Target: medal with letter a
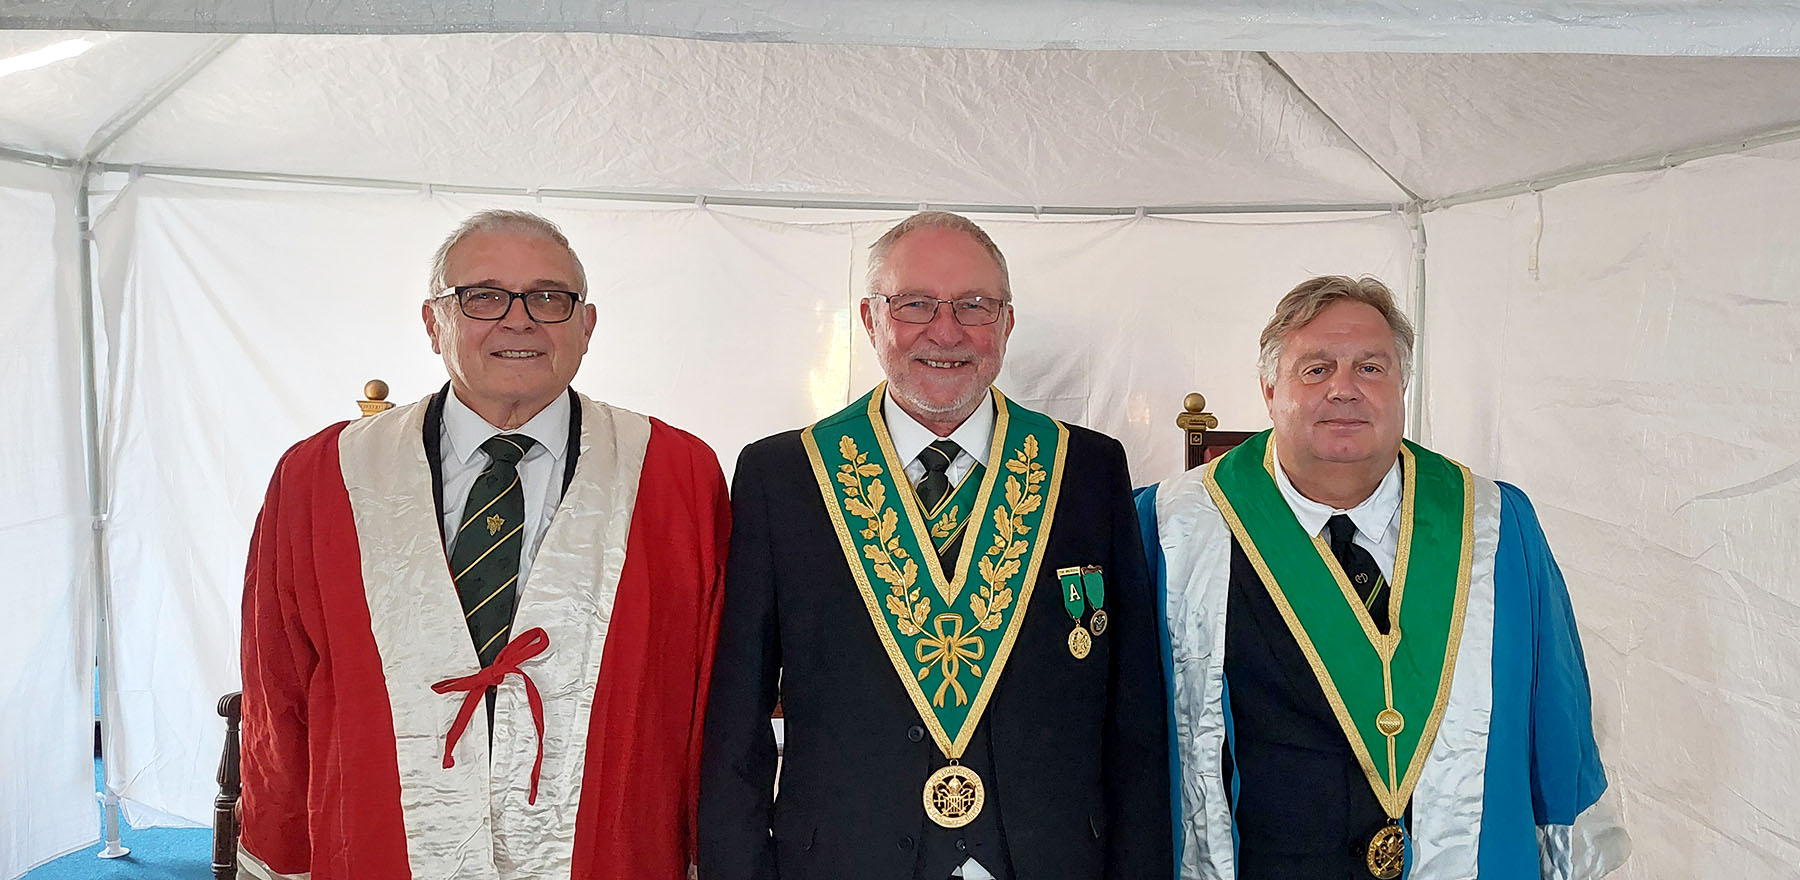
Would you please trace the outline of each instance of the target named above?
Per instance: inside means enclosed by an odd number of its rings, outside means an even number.
[[[1108,623],[1106,613],[1103,609],[1105,590],[1103,573],[1100,565],[1062,567],[1056,571],[1065,610],[1075,624],[1068,638],[1069,651],[1077,660],[1084,659],[1092,652],[1093,639],[1105,633]],[[1083,617],[1088,617],[1087,624],[1083,625]],[[1091,606],[1091,616],[1086,613]]]

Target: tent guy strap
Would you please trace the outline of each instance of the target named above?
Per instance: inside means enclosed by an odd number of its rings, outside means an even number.
[[[1201,49],[1246,51],[1593,52],[1608,54],[1800,55],[1800,17],[1792,0],[1483,0],[1384,0],[1352,4],[1322,3],[1317,0],[1220,0],[1174,4],[1158,0],[1054,0],[1050,2],[942,0],[897,4],[865,0],[727,0],[702,4],[680,0],[632,0],[603,4],[574,0],[406,0],[390,3],[310,2],[303,0],[36,0],[0,8],[0,27],[204,33],[332,33],[595,32],[740,41],[1011,49]]]

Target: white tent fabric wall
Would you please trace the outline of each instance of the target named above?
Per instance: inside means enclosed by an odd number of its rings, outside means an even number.
[[[1372,274],[1393,280],[1398,294],[1405,297],[1413,245],[1404,219],[1397,214],[1161,217],[1049,221],[979,218],[1008,258],[1017,305],[1017,326],[997,385],[1024,404],[1113,435],[1125,444],[1136,485],[1146,485],[1181,472],[1184,452],[1174,421],[1186,393],[1201,390],[1213,412],[1228,414],[1233,426],[1250,429],[1268,426],[1256,379],[1257,336],[1276,300],[1296,283],[1316,274]],[[858,324],[851,397],[881,378],[872,349]],[[859,283],[865,270],[866,249],[887,225],[866,225],[859,230],[854,271]]]
[[[122,376],[107,401],[108,454],[113,470],[107,538],[117,612],[113,631],[120,664],[117,756],[132,825],[201,823],[209,814],[221,726],[210,710],[218,695],[236,687],[237,604],[249,531],[277,455],[295,440],[353,412],[352,399],[368,376],[387,378],[402,403],[437,388],[443,376],[418,321],[429,253],[458,218],[480,207],[529,205],[561,223],[584,258],[601,319],[577,389],[691,429],[714,446],[728,472],[742,444],[835,411],[874,382],[873,356],[857,316],[865,247],[892,221],[846,221],[840,212],[640,208],[588,201],[424,197],[413,193],[288,191],[143,179],[125,188],[96,226],[113,375]],[[1020,316],[1002,385],[1022,401],[1115,434],[1126,441],[1140,483],[1178,471],[1181,443],[1172,421],[1184,393],[1202,386],[1242,421],[1261,423],[1254,382],[1254,336],[1275,297],[1313,271],[1345,271],[1405,278],[1412,243],[1401,217],[1355,215],[1342,218],[1124,218],[1072,221],[988,219],[987,226],[1013,259]]]
[[[1567,578],[1582,628],[1610,779],[1621,797],[1636,849],[1629,877],[1789,877],[1800,860],[1800,817],[1792,805],[1800,764],[1800,612],[1800,545],[1791,534],[1800,519],[1800,262],[1793,247],[1800,220],[1800,146],[1787,145],[1651,173],[1592,180],[1525,197],[1461,206],[1428,216],[1430,248],[1427,308],[1428,442],[1478,469],[1517,483],[1531,494]]]
[[[36,863],[99,839],[93,790],[93,666],[94,635],[91,520],[84,476],[81,385],[80,307],[75,238],[76,179],[70,172],[0,162],[0,265],[5,267],[0,299],[0,424],[7,425],[6,456],[0,460],[0,496],[10,500],[0,511],[0,558],[7,561],[0,587],[7,637],[0,640],[0,702],[10,719],[0,727],[0,877],[14,877]]]

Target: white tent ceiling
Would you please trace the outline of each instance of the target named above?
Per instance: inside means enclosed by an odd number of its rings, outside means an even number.
[[[20,28],[80,27],[98,30],[283,33],[401,33],[582,31],[769,42],[942,46],[975,48],[1190,49],[1195,48],[1299,51],[1372,50],[1461,52],[1536,51],[1632,54],[1794,54],[1800,51],[1800,23],[1791,0],[1367,0],[1349,4],[1327,0],[1001,0],[997,2],[856,0],[617,0],[604,4],[572,0],[402,0],[380,3],[345,0],[30,0],[0,11],[0,24]]]
[[[953,49],[702,41],[584,33],[365,36],[134,34],[0,31],[0,58],[74,40],[93,43],[81,56],[0,77],[0,148],[100,163],[536,190],[579,190],[719,197],[1106,208],[1278,205],[1384,205],[1447,198],[1617,163],[1641,161],[1800,128],[1800,59],[1594,56]]]

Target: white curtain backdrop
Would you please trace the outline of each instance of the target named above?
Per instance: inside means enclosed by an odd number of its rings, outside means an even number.
[[[1636,849],[1625,875],[1635,878],[1791,877],[1800,857],[1800,815],[1793,807],[1800,760],[1800,609],[1793,587],[1800,579],[1800,305],[1800,146],[1790,144],[1650,173],[1594,180],[1528,196],[1462,206],[1427,217],[1430,249],[1425,316],[1429,444],[1530,492],[1564,571],[1582,627],[1602,746]]]
[[[74,225],[76,182],[71,173],[0,162],[0,357],[0,424],[6,425],[6,454],[0,463],[0,557],[0,607],[5,608],[6,638],[0,638],[0,702],[8,718],[0,727],[0,875],[12,878],[34,864],[98,840],[92,748],[94,616],[91,574],[92,543],[83,454],[79,291]]]
[[[807,424],[864,392],[878,376],[857,312],[866,246],[894,220],[800,211],[639,208],[604,202],[445,198],[410,192],[330,192],[225,186],[143,178],[112,201],[97,227],[112,375],[121,377],[106,402],[112,480],[107,548],[113,572],[120,714],[113,720],[128,817],[136,825],[198,823],[208,816],[221,731],[211,704],[237,685],[238,603],[247,535],[275,460],[284,448],[332,421],[351,417],[365,379],[384,377],[404,403],[438,388],[444,376],[419,323],[429,254],[458,219],[484,206],[524,206],[562,223],[586,264],[601,320],[576,388],[601,399],[659,416],[708,440],[729,473],[741,446],[761,436]],[[1230,428],[1266,424],[1254,381],[1255,337],[1275,298],[1311,273],[1348,272],[1407,279],[1411,242],[1402,218],[1391,214],[1319,218],[984,220],[1012,263],[1019,320],[1000,385],[1021,401],[1124,439],[1140,484],[1179,470],[1182,438],[1172,422],[1187,391],[1205,391]]]

